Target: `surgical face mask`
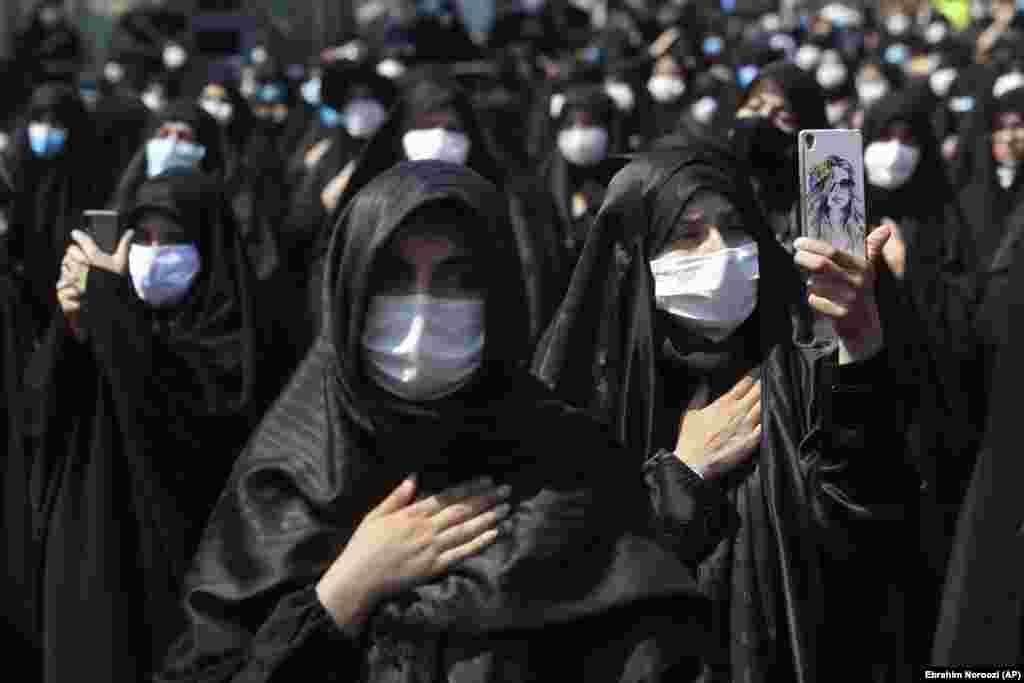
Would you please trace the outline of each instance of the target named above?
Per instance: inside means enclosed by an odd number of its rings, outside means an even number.
[[[705,38],[702,44],[702,51],[705,56],[709,58],[716,58],[720,56],[724,49],[724,41],[719,36],[710,36]]]
[[[321,124],[325,127],[331,129],[335,128],[342,123],[342,116],[337,110],[327,105],[320,105],[318,112]]]
[[[362,345],[366,370],[371,379],[384,390],[407,401],[429,401],[449,396],[468,384],[482,364],[484,351],[484,301],[479,298],[444,299],[426,295],[389,296],[379,295],[372,298],[368,311]]]
[[[737,82],[741,88],[745,89],[752,84],[759,74],[759,68],[755,65],[746,65],[740,67],[737,71]]]
[[[520,5],[524,13],[532,15],[539,14],[546,4],[546,0],[521,0]]]
[[[162,92],[153,89],[145,91],[141,97],[142,102],[150,111],[155,113],[159,112],[164,108],[166,101],[162,93]]]
[[[605,90],[606,94],[613,100],[619,110],[627,112],[632,110],[635,105],[635,97],[632,89],[627,83],[610,81],[606,83]]]
[[[655,284],[655,299],[657,307],[682,321],[691,330],[717,343],[728,338],[756,309],[759,272],[758,249],[756,243],[751,242],[740,247],[721,250],[710,255],[692,256],[670,253],[650,262]]]
[[[842,62],[834,61],[829,61],[822,64],[818,69],[816,75],[818,84],[825,90],[833,90],[841,86],[846,82],[848,74],[847,68]]]
[[[124,68],[120,63],[114,62],[108,62],[104,68],[104,76],[108,82],[115,85],[121,82],[124,77]]]
[[[864,161],[868,182],[877,187],[884,189],[891,189],[903,186],[913,175],[920,160],[921,153],[919,148],[903,144],[898,141],[894,140],[885,142],[877,141],[870,144],[865,148]]]
[[[802,70],[810,72],[817,68],[822,55],[822,49],[816,45],[807,44],[800,47],[795,56],[795,62]]]
[[[233,119],[233,105],[228,101],[217,98],[203,98],[200,103],[201,108],[217,121],[220,125],[228,125]]]
[[[471,143],[468,137],[463,133],[451,131],[443,128],[433,128],[431,129],[416,129],[408,131],[403,138],[403,146],[407,159],[412,161],[429,160],[437,160],[460,164],[465,164],[469,155]]]
[[[252,63],[258,65],[265,63],[269,57],[268,51],[262,46],[257,46],[251,51],[250,55]]]
[[[695,121],[703,125],[710,124],[718,108],[718,103],[716,99],[710,96],[705,96],[693,104],[691,108],[691,114]]]
[[[609,134],[606,128],[594,126],[587,127],[572,127],[564,129],[559,133],[557,143],[562,156],[571,163],[578,166],[593,166],[604,160],[607,156],[609,145]]]
[[[201,265],[198,249],[192,244],[154,246],[132,245],[129,251],[129,272],[136,292],[141,300],[152,306],[159,307],[175,305],[185,298],[200,270]]]
[[[902,35],[908,31],[911,25],[911,20],[906,14],[895,14],[889,16],[885,22],[885,26],[888,33],[892,35],[898,36]]]
[[[957,70],[953,68],[943,68],[933,72],[929,78],[929,85],[935,95],[941,98],[945,98],[948,94],[951,87],[957,76]]]
[[[960,96],[951,98],[949,102],[949,109],[956,114],[964,115],[973,111],[975,104],[975,98],[972,96]]]
[[[318,107],[321,103],[321,92],[322,82],[320,78],[313,78],[304,83],[301,88],[301,94],[305,102],[312,107]]]
[[[355,98],[347,104],[342,116],[346,130],[351,137],[358,139],[365,139],[371,137],[383,124],[387,120],[388,112],[377,100],[369,98]]]
[[[1024,73],[1017,71],[1012,71],[997,78],[993,86],[993,96],[999,98],[1011,91],[1024,87]]]
[[[884,59],[888,64],[902,67],[910,58],[910,51],[906,45],[902,44],[893,44],[886,48],[883,55]]]
[[[149,141],[146,146],[147,168],[147,175],[152,178],[174,168],[197,169],[200,163],[205,156],[207,150],[204,146],[172,138],[157,138]]]
[[[837,102],[830,102],[826,104],[826,114],[830,125],[834,126],[840,123],[848,111],[849,109],[848,101],[842,100]]]
[[[946,24],[942,22],[932,22],[925,31],[925,40],[930,45],[938,45],[948,38],[949,30]]]
[[[660,103],[668,103],[676,101],[685,93],[686,87],[685,81],[681,78],[677,76],[659,75],[654,75],[648,82],[647,86],[649,92],[654,100]]]
[[[67,129],[55,128],[45,123],[31,123],[28,128],[30,147],[35,156],[42,159],[54,159],[62,153],[66,144],[67,136]]]
[[[1017,174],[1019,164],[1015,163],[999,163],[996,168],[997,179],[1001,188],[1005,190],[1010,188],[1013,184]]]
[[[186,63],[188,56],[184,48],[176,44],[170,44],[164,49],[163,56],[164,62],[168,69],[173,71],[181,68]]]
[[[389,80],[394,80],[402,77],[406,70],[405,66],[399,61],[392,59],[385,59],[378,64],[376,70],[378,75]]]
[[[47,28],[54,28],[60,21],[62,14],[60,8],[52,5],[48,5],[40,9],[38,15],[40,23]]]
[[[860,101],[865,107],[869,107],[887,95],[889,91],[889,86],[887,82],[880,80],[871,80],[867,81],[863,81],[857,84],[857,93]]]

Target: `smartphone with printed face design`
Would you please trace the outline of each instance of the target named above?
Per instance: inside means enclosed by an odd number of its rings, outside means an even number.
[[[862,132],[858,130],[804,130],[799,133],[798,142],[803,236],[825,241],[846,252],[863,257],[865,253],[866,221]]]

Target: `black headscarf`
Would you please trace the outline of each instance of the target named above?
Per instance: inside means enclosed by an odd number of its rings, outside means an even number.
[[[991,97],[991,79],[983,85],[984,90],[976,94],[975,109],[959,142],[964,169],[959,174],[966,182],[959,195],[968,224],[965,229],[975,246],[978,269],[989,268],[994,253],[1008,229],[1006,222],[1020,202],[1022,181],[1019,173],[1010,187],[1004,189],[1000,184],[997,175],[997,164],[992,155],[992,135],[995,118],[1005,112],[1024,113],[1024,89],[1013,90],[998,98]]]
[[[225,171],[225,162],[219,127],[215,119],[201,109],[194,99],[180,99],[171,103],[154,117],[148,133],[144,138],[140,147],[122,176],[115,194],[113,204],[115,209],[124,210],[134,204],[136,192],[147,179],[147,167],[146,144],[159,130],[163,125],[173,122],[181,122],[190,126],[195,132],[195,143],[206,147],[206,153],[199,166],[201,172],[223,178]]]
[[[245,261],[218,185],[197,174],[160,176],[143,184],[135,209],[125,217],[128,224],[153,211],[176,221],[199,248],[202,270],[183,301],[168,309],[149,309],[135,294],[130,277],[92,268],[88,277],[87,342],[73,341],[61,313],[56,315],[47,337],[34,355],[26,375],[25,391],[32,458],[31,491],[40,554],[38,608],[47,682],[70,680],[85,665],[105,680],[142,680],[177,629],[177,590],[185,565],[222,483],[253,422],[246,413],[253,380],[254,359]]]
[[[95,138],[90,119],[77,93],[70,86],[50,84],[37,89],[30,102],[25,123],[16,133],[9,166],[14,189],[10,228],[7,238],[9,255],[23,273],[31,316],[35,319],[36,335],[44,331],[55,305],[55,284],[58,278],[61,260],[70,241],[70,231],[79,228],[83,209],[98,208],[103,200],[97,191],[98,185],[94,168],[97,150]],[[26,124],[42,116],[50,116],[67,129],[67,141],[62,154],[54,160],[39,159],[31,151]]]
[[[55,26],[46,27],[40,19],[40,11],[47,6],[63,8],[64,3],[56,0],[42,0],[34,5],[27,24],[14,35],[14,57],[19,69],[26,78],[28,87],[38,87],[49,81],[72,83],[83,62],[84,52],[81,37],[65,14]]]
[[[823,435],[823,420],[822,353],[808,342],[812,332],[798,273],[761,214],[740,160],[713,147],[695,147],[641,155],[615,177],[562,305],[535,358],[535,373],[571,404],[590,407],[635,454],[674,449],[681,414],[700,387],[707,386],[711,402],[727,391],[749,368],[758,368],[762,384],[762,442],[754,461],[724,483],[742,519],[737,537],[726,540],[701,568],[701,587],[718,605],[713,638],[720,646],[706,651],[710,680],[815,681],[844,628],[826,620],[852,577],[825,572],[836,556],[849,556],[842,550],[845,522],[832,518],[858,517],[863,510],[846,497],[843,483],[827,483],[844,467],[824,464],[831,458],[827,444],[812,458],[806,448]],[[669,241],[684,211],[709,193],[725,200],[733,217],[728,223],[745,231],[758,244],[760,271],[758,304],[754,313],[728,340],[714,345],[682,330],[656,306],[650,262]]]
[[[731,143],[737,155],[751,165],[758,188],[758,198],[762,203],[779,239],[788,245],[801,234],[800,213],[794,208],[799,198],[798,170],[795,132],[791,135],[784,133],[763,116],[749,119],[737,119]],[[775,62],[764,67],[744,95],[744,100],[762,83],[768,81],[779,87],[797,120],[798,129],[830,129],[827,119],[824,94],[814,77],[791,62]]]
[[[192,626],[170,655],[162,681],[227,681],[243,670],[262,682],[277,674],[327,681],[339,651],[336,643],[320,649],[310,642],[310,630],[330,628],[309,588],[333,561],[367,510],[410,471],[419,472],[420,491],[429,494],[468,477],[486,474],[511,483],[516,512],[496,544],[452,571],[383,603],[372,616],[351,672],[338,672],[367,682],[517,680],[526,673],[544,680],[577,679],[587,662],[602,662],[610,668],[586,670],[588,680],[620,680],[625,659],[649,668],[652,679],[694,651],[678,638],[698,611],[686,570],[637,531],[642,493],[631,486],[629,459],[608,454],[595,459],[589,441],[605,439],[593,424],[556,403],[521,367],[529,353],[523,287],[514,234],[503,215],[501,195],[481,177],[463,166],[436,162],[403,163],[370,183],[346,208],[332,242],[323,290],[324,325],[321,338],[242,456],[208,528],[185,596]],[[375,386],[362,369],[361,342],[375,260],[410,215],[443,201],[464,218],[457,226],[488,273],[486,307],[484,361],[478,381],[450,398],[423,404],[403,403]],[[618,634],[585,628],[591,618],[644,604],[649,611],[675,604],[672,652],[660,650],[661,631],[625,629]],[[554,651],[542,645],[559,623],[576,637],[559,641]],[[613,495],[615,512],[592,505]],[[598,644],[608,659],[590,654]],[[636,651],[638,638],[653,650]]]

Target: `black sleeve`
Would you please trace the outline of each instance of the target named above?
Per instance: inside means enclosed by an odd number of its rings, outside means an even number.
[[[244,646],[215,663],[205,662],[184,664],[191,660],[187,635],[172,652],[165,670],[154,678],[157,683],[284,683],[294,681],[306,681],[310,683],[328,683],[358,680],[361,664],[362,645],[342,632],[317,598],[315,587],[311,586],[285,596]]]
[[[811,433],[801,445],[801,456],[808,468],[809,485],[815,494],[816,520],[830,531],[826,536],[837,553],[852,553],[865,538],[872,538],[879,533],[878,522],[894,522],[895,526],[885,528],[885,534],[896,533],[909,516],[908,509],[916,503],[920,488],[919,476],[906,457],[903,407],[900,396],[890,381],[891,372],[886,354],[882,351],[868,360],[837,367],[835,353],[824,360],[822,391],[825,399],[823,429]]]
[[[739,524],[739,519],[729,500],[715,484],[703,480],[669,451],[659,451],[644,464],[644,477],[650,496],[655,526],[661,535],[685,562],[692,565],[699,563],[727,536],[735,532]]]

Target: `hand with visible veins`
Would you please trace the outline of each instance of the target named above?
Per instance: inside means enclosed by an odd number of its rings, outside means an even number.
[[[703,388],[695,395],[681,418],[678,440],[675,451],[676,457],[706,480],[716,479],[749,460],[760,445],[761,433],[761,380],[755,380],[755,374],[751,372],[740,380],[730,391],[708,406],[707,399],[707,389]]]
[[[498,538],[497,526],[512,510],[507,500],[511,492],[507,486],[496,488],[490,478],[479,479],[414,502],[417,482],[410,476],[381,503],[367,514],[343,550],[318,583],[316,589],[320,601],[342,629],[354,636],[361,631],[368,617],[380,601],[437,576],[490,545]]]

